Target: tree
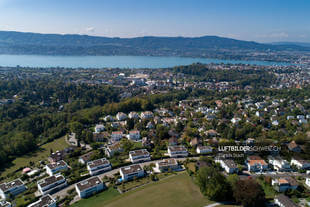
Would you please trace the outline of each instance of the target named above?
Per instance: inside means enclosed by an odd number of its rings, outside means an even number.
[[[236,201],[237,202],[241,204],[245,207],[261,207],[265,206],[265,194],[263,189],[260,184],[258,184],[255,180],[251,179],[246,179],[248,180],[241,180],[237,181],[235,185],[233,187],[233,195]]]
[[[231,190],[230,186],[225,177],[218,171],[215,168],[211,167],[204,167],[200,168],[197,174],[197,182],[200,188],[201,192],[211,200],[218,201],[225,201],[230,200]]]

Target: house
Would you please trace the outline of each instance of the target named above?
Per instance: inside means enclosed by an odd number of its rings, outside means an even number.
[[[268,156],[268,160],[269,164],[271,164],[275,170],[280,171],[289,171],[291,170],[290,165],[288,161],[283,159],[279,156]]]
[[[298,185],[297,181],[294,178],[290,177],[284,177],[282,178],[276,178],[272,179],[272,185],[278,193],[279,192],[284,192],[291,189],[292,190],[296,190],[298,186]]]
[[[246,164],[248,168],[248,171],[253,172],[255,172],[267,170],[268,166],[268,165],[261,157],[253,155],[254,156],[249,156],[246,161]]]
[[[128,116],[130,119],[139,119],[139,116],[137,112],[130,112]]]
[[[231,122],[234,124],[236,124],[241,121],[241,119],[237,117],[235,119],[235,117],[231,119]]]
[[[95,194],[105,189],[106,187],[104,183],[102,182],[98,176],[95,176],[82,181],[74,185],[77,193],[80,198],[86,198]]]
[[[176,146],[178,143],[178,139],[175,137],[171,137],[170,139],[169,137],[168,144],[170,146]]]
[[[118,112],[116,116],[117,120],[119,121],[123,121],[127,119],[127,115],[126,114],[122,112]]]
[[[224,169],[226,173],[230,174],[234,173],[238,173],[239,170],[237,164],[231,159],[226,159],[220,156],[219,156],[215,158],[215,162],[220,164],[220,166]]]
[[[147,137],[143,137],[142,140],[142,145],[143,147],[147,147],[151,146],[151,140]]]
[[[155,172],[166,172],[172,170],[170,171],[175,171],[180,169],[180,167],[175,159],[171,158],[170,159],[166,159],[162,160],[156,162],[154,169]]]
[[[84,165],[85,164],[90,160],[91,160],[91,156],[92,157],[94,153],[92,152],[93,151],[89,152],[79,157],[79,158],[78,162]]]
[[[93,132],[93,140],[96,142],[105,142],[109,136],[109,133],[107,132],[101,132],[99,133]]]
[[[4,200],[0,201],[0,207],[12,207],[11,203]]]
[[[276,196],[274,200],[276,202],[274,203],[281,207],[298,207],[298,205],[293,202],[293,201],[283,194],[280,194]]]
[[[28,207],[55,207],[57,206],[56,201],[57,200],[53,199],[50,195],[45,195],[43,196],[37,201],[27,206]]]
[[[122,147],[121,146],[120,142],[116,142],[112,144],[107,146],[105,149],[105,153],[108,157],[112,157],[115,153],[119,153],[123,151]]]
[[[290,120],[296,118],[293,116],[289,116],[291,115],[287,116],[287,120]]]
[[[216,137],[218,134],[216,130],[212,129],[211,129],[207,131],[206,130],[206,135],[209,137]]]
[[[45,168],[46,168],[46,170],[47,174],[51,176],[60,171],[63,171],[68,169],[68,166],[66,162],[62,160],[60,161],[59,161],[55,163],[53,163],[47,164]]]
[[[112,143],[119,141],[123,138],[123,132],[121,131],[113,131],[111,135],[111,139]]]
[[[308,177],[307,176],[305,183],[309,188],[310,186],[310,178]]]
[[[147,129],[153,129],[154,127],[155,126],[151,123],[153,122],[148,122],[146,126]]]
[[[108,115],[104,117],[104,121],[107,122],[114,121],[114,118],[110,115]]]
[[[41,194],[44,195],[48,194],[52,194],[58,191],[66,186],[67,186],[67,182],[64,176],[60,174],[56,174],[56,175],[51,176],[38,181],[37,184],[38,189]]]
[[[200,143],[199,139],[195,137],[196,138],[191,139],[190,144],[192,147],[195,147]]]
[[[112,169],[110,162],[106,158],[103,158],[99,159],[87,162],[87,170],[88,170],[90,175],[93,176]]]
[[[171,157],[186,157],[188,156],[188,152],[186,148],[184,146],[180,145],[178,146],[168,146],[168,155]]]
[[[133,130],[128,132],[130,133],[127,135],[127,138],[130,140],[136,141],[140,140],[140,132],[137,130]]]
[[[299,145],[297,144],[296,143],[294,140],[290,142],[287,146],[290,151],[295,152],[301,152],[301,149]]]
[[[21,180],[22,179],[17,179],[10,182],[0,184],[0,197],[5,200],[6,199],[10,196],[10,195],[15,196],[21,193],[26,190],[26,186],[24,184]]]
[[[210,146],[197,146],[196,151],[198,154],[203,154],[212,153],[212,147]]]
[[[98,133],[103,132],[105,129],[104,125],[100,124],[97,124],[95,127],[95,132]]]
[[[148,119],[153,118],[153,112],[149,111],[144,111],[146,112],[142,112],[140,116],[142,120],[143,119]]]
[[[54,163],[64,159],[65,157],[74,151],[74,148],[73,147],[69,147],[67,148],[63,149],[65,150],[57,151],[51,154],[48,158],[49,162]]]
[[[149,152],[145,149],[139,149],[141,150],[130,151],[129,154],[130,161],[133,163],[142,162],[149,161],[151,160]]]
[[[143,177],[144,176],[144,172],[143,168],[139,165],[136,164],[134,165],[123,167],[120,169],[120,174],[122,178],[121,180],[124,181],[131,180],[135,178]]]
[[[294,156],[291,160],[291,166],[295,166],[299,169],[310,169],[310,162],[306,161],[306,160],[295,157]]]

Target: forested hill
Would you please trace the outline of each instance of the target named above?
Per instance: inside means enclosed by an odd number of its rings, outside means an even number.
[[[52,55],[146,55],[161,56],[165,55],[174,56],[184,56],[217,57],[237,57],[241,58],[247,56],[246,52],[291,51],[310,51],[310,47],[305,47],[293,45],[279,45],[263,44],[254,42],[237,40],[233,39],[214,36],[207,36],[191,38],[189,37],[155,37],[119,38],[115,38],[81,35],[42,34],[5,31],[0,31],[0,54],[29,54]]]

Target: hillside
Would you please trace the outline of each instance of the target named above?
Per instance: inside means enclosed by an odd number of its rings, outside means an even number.
[[[114,38],[94,36],[80,35],[41,34],[35,33],[29,33],[5,31],[0,31],[0,54],[26,54],[49,55],[140,55],[163,56],[183,56],[202,57],[244,59],[253,58],[252,53],[262,53],[288,51],[301,52],[309,52],[310,48],[294,45],[281,45],[263,44],[250,41],[245,41],[213,36],[193,37],[195,38],[185,37],[155,37],[151,36],[131,38]],[[269,57],[263,54],[262,57]],[[256,56],[256,59],[260,57]]]

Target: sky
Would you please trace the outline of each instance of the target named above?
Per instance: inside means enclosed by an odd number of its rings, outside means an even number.
[[[46,33],[73,34],[82,34],[113,37],[159,36],[183,36],[194,37],[208,35],[213,35],[243,40],[262,42],[292,41],[297,42],[310,42],[310,0],[0,0],[0,30]]]

